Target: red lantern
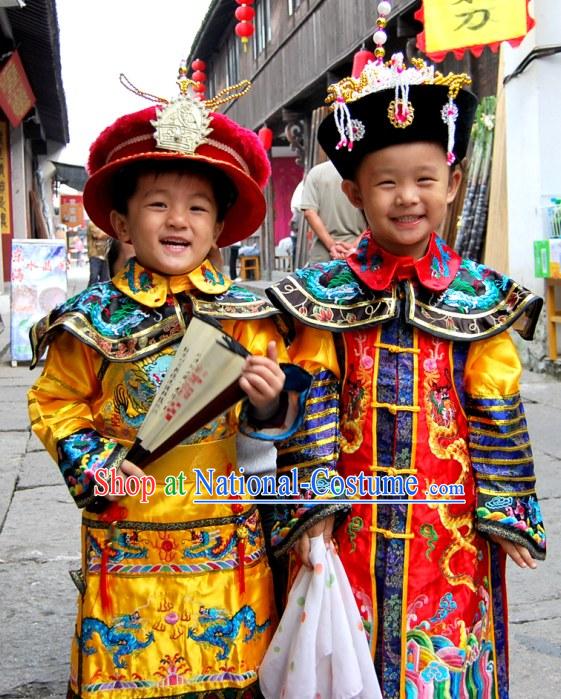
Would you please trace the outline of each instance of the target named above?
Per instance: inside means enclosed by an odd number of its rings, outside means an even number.
[[[245,21],[246,22],[250,22],[254,19],[255,15],[255,10],[248,5],[242,5],[236,9],[235,13],[235,17],[241,22]]]
[[[192,62],[191,67],[193,71],[204,71],[206,68],[206,64],[203,60],[199,59],[196,59]]]
[[[274,135],[272,129],[268,128],[267,126],[263,126],[258,133],[258,137],[265,150],[268,151],[272,148],[273,138]]]
[[[205,82],[207,78],[206,73],[200,70],[195,70],[192,75],[192,80],[196,82]]]
[[[254,26],[252,22],[255,16],[255,12],[252,7],[250,7],[254,0],[235,0],[239,6],[235,12],[235,16],[238,22],[235,26],[235,34],[241,39],[245,52],[247,49],[247,44],[250,37],[254,34],[255,30]]]
[[[352,73],[352,78],[358,78],[361,74],[365,66],[370,62],[375,60],[375,54],[363,48],[361,48],[354,56],[353,62]]]
[[[254,34],[255,29],[252,23],[246,22],[241,22],[235,25],[235,32],[238,37],[240,37],[243,43],[247,43],[248,39]]]
[[[205,72],[206,64],[202,59],[198,58],[192,62],[191,67],[193,71],[191,78],[194,82],[193,90],[198,94],[201,99],[203,99],[206,88],[204,83],[206,82],[207,76]]]

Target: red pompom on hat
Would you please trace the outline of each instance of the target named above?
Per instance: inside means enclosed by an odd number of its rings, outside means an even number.
[[[169,103],[152,106],[140,111],[121,117],[103,131],[92,145],[87,169],[90,176],[84,187],[84,205],[89,216],[95,224],[110,235],[116,237],[109,219],[112,206],[112,177],[117,170],[132,162],[145,160],[191,160],[203,162],[223,172],[234,183],[238,198],[225,215],[223,230],[217,242],[221,248],[248,237],[262,224],[267,208],[262,190],[270,177],[270,165],[267,154],[258,137],[253,131],[243,127],[224,115],[209,111],[201,100],[185,95]]]

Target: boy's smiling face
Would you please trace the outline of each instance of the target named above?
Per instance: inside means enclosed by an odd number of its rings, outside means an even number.
[[[149,269],[168,276],[180,275],[192,271],[204,261],[223,228],[223,223],[217,221],[217,206],[211,183],[204,177],[192,173],[140,174],[135,193],[128,201],[127,214],[111,211],[111,222],[119,240],[134,245],[136,256],[140,264]]]
[[[395,255],[417,258],[424,256],[431,233],[436,230],[445,218],[448,204],[453,201],[461,180],[461,173],[458,169],[451,171],[447,163],[445,151],[438,144],[427,142],[415,142],[390,146],[367,155],[360,164],[354,181],[344,180],[343,189],[353,205],[363,209],[375,239],[382,247]]]

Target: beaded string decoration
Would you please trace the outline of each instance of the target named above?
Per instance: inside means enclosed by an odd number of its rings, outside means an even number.
[[[236,100],[246,94],[252,88],[252,83],[248,80],[243,80],[236,84],[228,86],[219,91],[213,98],[202,100],[193,88],[198,84],[194,80],[187,78],[188,71],[185,60],[182,60],[179,68],[177,84],[180,90],[180,95],[188,95],[190,90],[193,98],[201,100],[204,104],[206,108],[212,111],[222,104]],[[131,92],[141,97],[150,101],[162,104],[168,104],[169,100],[141,90],[134,85],[126,76],[125,74],[121,73],[119,79],[122,85]]]
[[[406,78],[406,69],[404,63],[402,53],[392,55],[390,64],[393,75],[393,81],[395,84],[395,97],[388,107],[388,117],[390,121],[395,128],[405,128],[413,122],[414,114],[414,108],[412,104],[409,100],[409,88],[410,84]]]
[[[357,120],[353,120],[348,109],[345,99],[342,94],[336,97],[335,112],[334,116],[340,139],[336,147],[338,149],[345,147],[352,152],[354,142],[360,140],[364,135],[364,125]],[[387,35],[385,31],[387,24],[387,19],[391,11],[391,3],[387,0],[381,0],[377,5],[378,16],[376,22],[376,30],[373,36],[373,40],[376,46],[374,53],[376,64],[382,64],[385,53],[384,45],[387,40]]]
[[[387,40],[386,28],[389,15],[391,11],[391,3],[387,0],[383,0],[377,5],[378,16],[376,22],[376,26],[377,28],[373,36],[373,40],[376,46],[374,53],[378,63],[382,63],[385,55],[384,45]]]
[[[443,121],[448,127],[447,161],[450,166],[455,162],[455,156],[453,152],[455,141],[455,127],[458,116],[459,115],[458,108],[453,99],[450,96],[448,103],[443,106],[441,112],[441,117]]]

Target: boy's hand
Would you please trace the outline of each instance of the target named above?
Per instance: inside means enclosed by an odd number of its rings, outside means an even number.
[[[117,473],[125,477],[130,476],[136,476],[139,478],[144,478],[145,474],[142,469],[131,462],[125,459],[117,469]],[[113,502],[120,500],[122,496],[108,494],[104,496],[108,501]]]
[[[344,259],[351,253],[353,249],[353,245],[351,243],[341,242],[335,242],[329,249],[329,253],[331,258],[336,260],[340,260]]]
[[[294,549],[301,561],[303,565],[311,569],[310,556],[311,546],[310,539],[323,533],[324,540],[327,546],[330,542],[333,534],[334,516],[330,515],[319,522],[303,533],[294,545]]]
[[[498,544],[509,557],[521,568],[526,568],[537,569],[537,562],[532,558],[530,552],[524,547],[522,545],[516,544],[504,538],[491,533],[489,537],[494,543]]]
[[[265,420],[274,415],[278,408],[280,394],[285,384],[285,375],[278,364],[276,342],[270,341],[267,348],[267,356],[249,356],[246,361],[239,384],[242,389],[248,396],[250,402],[254,408],[255,417],[260,420]]]

